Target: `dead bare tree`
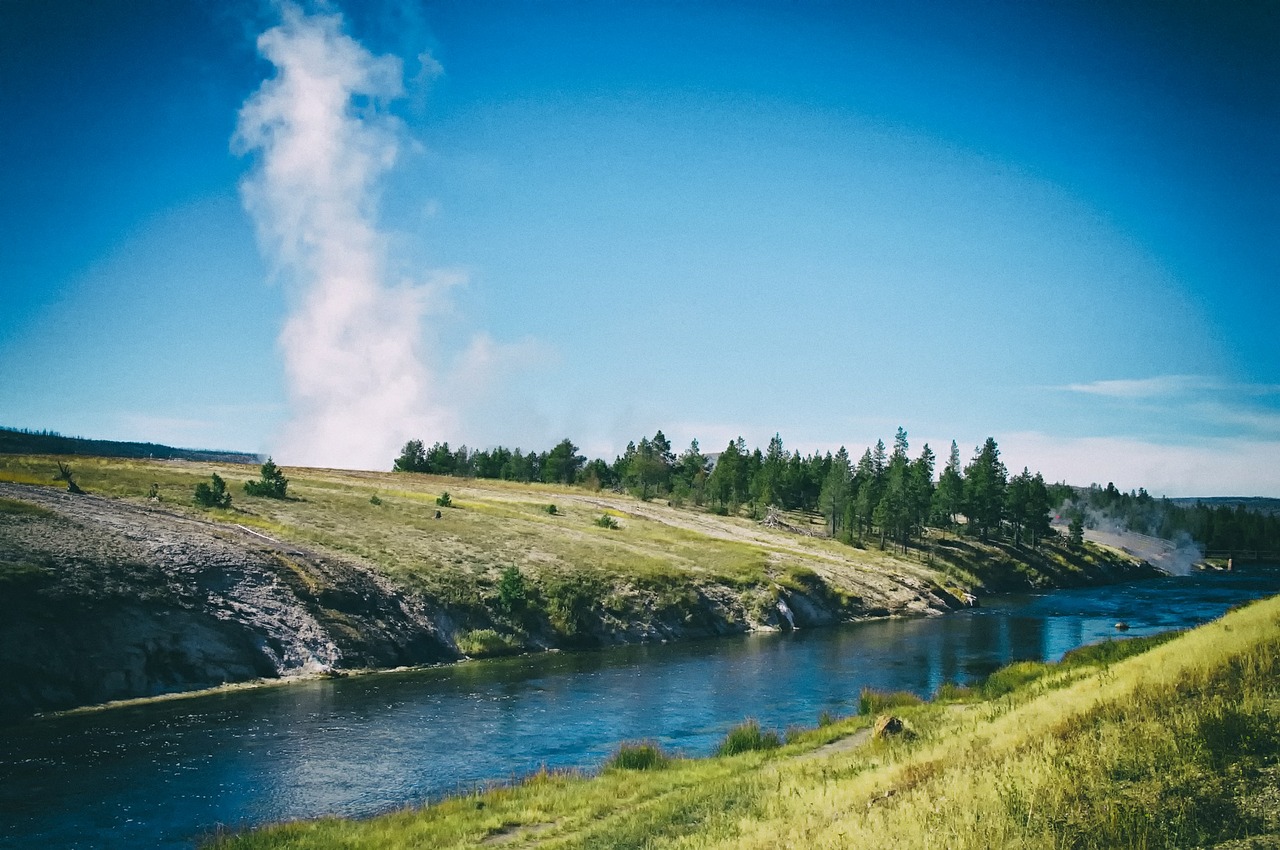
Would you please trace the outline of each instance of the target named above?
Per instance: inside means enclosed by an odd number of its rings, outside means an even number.
[[[55,480],[66,481],[68,493],[76,494],[84,494],[84,492],[75,481],[73,472],[67,465],[58,460],[58,473],[54,476]]]

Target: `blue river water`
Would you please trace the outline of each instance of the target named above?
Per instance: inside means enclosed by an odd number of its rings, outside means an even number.
[[[330,814],[365,816],[421,802],[487,782],[513,779],[544,766],[593,769],[624,740],[650,739],[691,756],[709,753],[729,728],[749,716],[772,728],[815,724],[820,713],[854,714],[862,687],[932,693],[944,682],[973,682],[1014,659],[1056,660],[1075,647],[1118,636],[1114,623],[1124,620],[1132,637],[1193,626],[1220,616],[1232,605],[1280,592],[1280,567],[1252,567],[1231,572],[1164,578],[1118,586],[988,598],[981,607],[940,617],[886,620],[783,634],[754,634],[679,644],[634,646],[595,652],[557,653],[242,690],[30,721],[0,728],[0,848],[189,848],[219,829],[239,829],[268,822]]]

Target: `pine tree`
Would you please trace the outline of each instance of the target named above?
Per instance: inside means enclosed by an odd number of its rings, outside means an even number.
[[[268,458],[260,467],[260,480],[245,482],[244,487],[246,495],[280,499],[285,499],[288,482],[281,469],[275,465],[272,458]]]
[[[936,506],[938,522],[944,528],[954,528],[957,514],[962,510],[964,494],[960,454],[957,443],[952,440],[948,461],[939,479],[937,490]]]
[[[1049,514],[1051,509],[1048,489],[1042,476],[1038,471],[1032,478],[1030,483],[1026,523],[1026,529],[1032,548],[1036,548],[1040,540],[1052,533]]]
[[[931,516],[934,488],[933,476],[936,459],[930,447],[925,443],[918,459],[911,465],[910,480],[910,501],[912,529],[911,534],[916,535],[922,534]]]
[[[735,481],[738,475],[740,456],[736,442],[731,441],[723,452],[721,452],[708,479],[707,488],[712,499],[722,511],[736,511],[738,504],[736,500]]]
[[[969,530],[985,542],[993,531],[999,531],[1003,517],[1007,476],[1006,468],[1000,460],[999,450],[994,438],[988,437],[982,446],[977,448],[974,457],[964,471],[964,488],[965,504],[964,511],[968,519]]]
[[[819,497],[820,510],[827,519],[829,533],[834,539],[839,531],[839,524],[844,515],[852,476],[847,450],[841,446],[831,463]]]
[[[400,455],[394,462],[392,471],[401,472],[426,472],[426,456],[423,441],[414,439],[407,441],[402,450]]]
[[[585,457],[577,454],[578,448],[570,439],[566,438],[561,441],[548,453],[546,462],[542,471],[542,481],[549,483],[570,484],[577,480],[578,475],[586,461]]]

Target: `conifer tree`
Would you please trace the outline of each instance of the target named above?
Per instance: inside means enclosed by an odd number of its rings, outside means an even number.
[[[998,533],[1003,518],[1007,477],[1007,471],[1000,459],[999,449],[994,438],[988,437],[982,446],[977,448],[974,457],[964,471],[965,513],[968,519],[970,531],[985,542],[993,531]]]

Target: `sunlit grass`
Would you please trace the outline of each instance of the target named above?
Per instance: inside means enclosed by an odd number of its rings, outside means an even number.
[[[695,848],[853,847],[1194,847],[1254,835],[1280,835],[1280,810],[1266,789],[1275,785],[1280,738],[1280,598],[1253,604],[1207,626],[1168,640],[1121,641],[1086,650],[993,698],[961,705],[897,705],[888,709],[907,717],[916,736],[840,746],[870,721],[866,717],[837,720],[786,740],[787,744],[718,758],[665,760],[659,770],[607,769],[596,778],[573,774],[540,774],[527,781],[365,821],[326,820],[282,825],[214,842],[220,848],[464,848],[500,838],[505,846]],[[637,751],[625,758],[656,765],[665,754]]]
[[[448,603],[484,608],[502,571],[515,565],[545,600],[574,583],[597,592],[596,609],[614,612],[623,621],[642,608],[653,616],[682,621],[690,606],[704,605],[697,593],[711,587],[744,626],[775,616],[777,595],[803,593],[850,617],[866,611],[883,613],[916,597],[903,578],[961,595],[968,569],[985,555],[1006,560],[1014,572],[1025,566],[1005,551],[963,540],[903,553],[766,528],[745,516],[717,516],[694,507],[672,508],[659,501],[644,502],[626,495],[574,487],[377,472],[285,468],[289,499],[254,498],[244,492],[244,482],[257,478],[258,466],[237,464],[77,457],[63,458],[87,492],[226,525],[241,526],[280,541],[362,561],[400,585]],[[0,480],[60,487],[54,479],[59,458],[40,456],[0,456]],[[215,473],[225,479],[233,502],[228,510],[203,510],[193,504],[194,487]],[[516,624],[476,623],[474,628],[492,627],[517,644],[523,639]],[[571,628],[573,602],[561,595],[560,627]],[[617,519],[618,529],[605,529],[595,523],[602,515]],[[453,507],[439,508],[435,500],[448,490]],[[1047,563],[1058,556],[1048,547],[1036,556]],[[796,526],[814,526],[809,517],[789,517]]]

